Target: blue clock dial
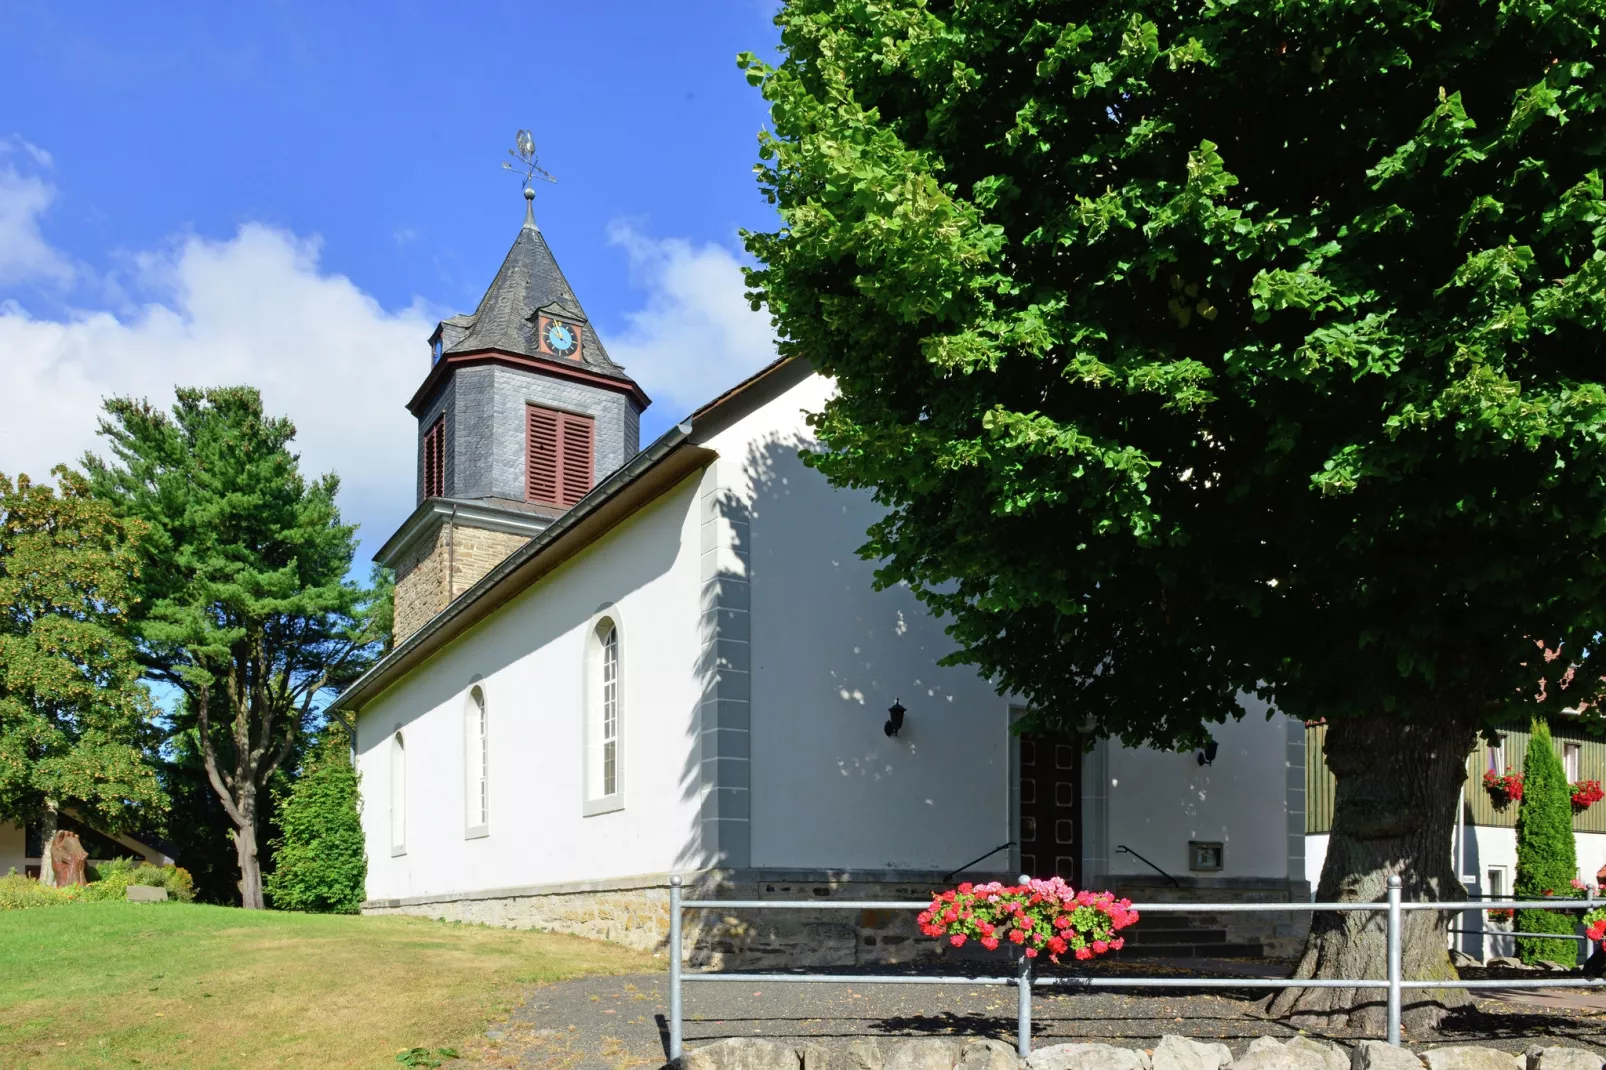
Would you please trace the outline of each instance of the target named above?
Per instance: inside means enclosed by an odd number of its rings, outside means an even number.
[[[577,349],[579,340],[578,329],[572,325],[553,320],[546,322],[542,330],[543,340],[548,350],[557,356],[572,356]]]

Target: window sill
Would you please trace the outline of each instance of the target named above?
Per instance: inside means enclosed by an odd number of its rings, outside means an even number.
[[[391,851],[391,857],[401,857],[406,855],[407,851],[405,846],[392,846]]]
[[[465,839],[470,839],[487,838],[489,835],[488,825],[480,825],[466,828],[465,833]]]
[[[622,793],[614,793],[616,794],[592,800],[588,800],[583,803],[582,816],[589,817],[621,810],[625,807]]]

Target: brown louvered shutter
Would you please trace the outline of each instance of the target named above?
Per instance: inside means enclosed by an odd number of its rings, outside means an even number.
[[[444,496],[444,435],[443,418],[437,418],[426,433],[424,440],[424,496],[429,497]]]
[[[591,490],[593,471],[593,422],[591,418],[564,413],[560,414],[562,435],[561,466],[561,504],[566,507],[574,505]]]
[[[527,497],[529,501],[555,505],[561,504],[559,497],[560,414],[531,405],[527,407]]]

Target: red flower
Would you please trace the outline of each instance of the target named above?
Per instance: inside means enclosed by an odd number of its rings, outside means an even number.
[[[1075,958],[1079,960],[1087,960],[1092,958],[1094,954],[1092,950],[1086,947],[1076,949],[1075,954]]]
[[[1000,942],[996,937],[986,936],[980,940],[981,945],[988,950],[995,950],[1000,946]]]
[[[1025,957],[1031,959],[1035,959],[1039,953],[1037,949],[1033,948],[1027,948],[1024,952]]]
[[[957,889],[958,893],[967,895],[972,893],[974,889],[973,883],[965,882],[959,885]]]
[[[967,936],[962,933],[955,933],[949,937],[950,944],[955,947],[961,947],[967,942]]]
[[[1008,939],[1017,945],[1022,944],[1025,940],[1025,933],[1019,929],[1011,929],[1008,934]]]

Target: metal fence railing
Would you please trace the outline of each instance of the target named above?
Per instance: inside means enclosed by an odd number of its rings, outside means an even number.
[[[1232,977],[1035,976],[1030,957],[1017,956],[1015,976],[917,975],[686,971],[683,967],[683,913],[688,910],[841,910],[922,911],[931,905],[929,901],[816,900],[684,900],[682,879],[676,875],[670,881],[669,986],[669,1058],[678,1065],[683,1047],[683,985],[725,982],[1015,986],[1018,992],[1017,1049],[1023,1058],[1031,1054],[1032,988],[1063,988],[1280,989],[1321,987],[1387,990],[1387,1043],[1399,1045],[1402,992],[1408,989],[1462,988],[1466,990],[1606,987],[1606,978],[1549,978],[1482,980],[1406,980],[1401,976],[1402,920],[1404,911],[1425,910],[1458,913],[1471,909],[1467,903],[1402,902],[1400,877],[1390,876],[1385,901],[1366,903],[1279,902],[1235,903],[1160,902],[1132,904],[1141,913],[1269,913],[1383,912],[1386,917],[1386,977],[1379,979],[1303,979]],[[1578,900],[1481,900],[1475,909],[1590,909],[1601,905],[1601,899]]]

